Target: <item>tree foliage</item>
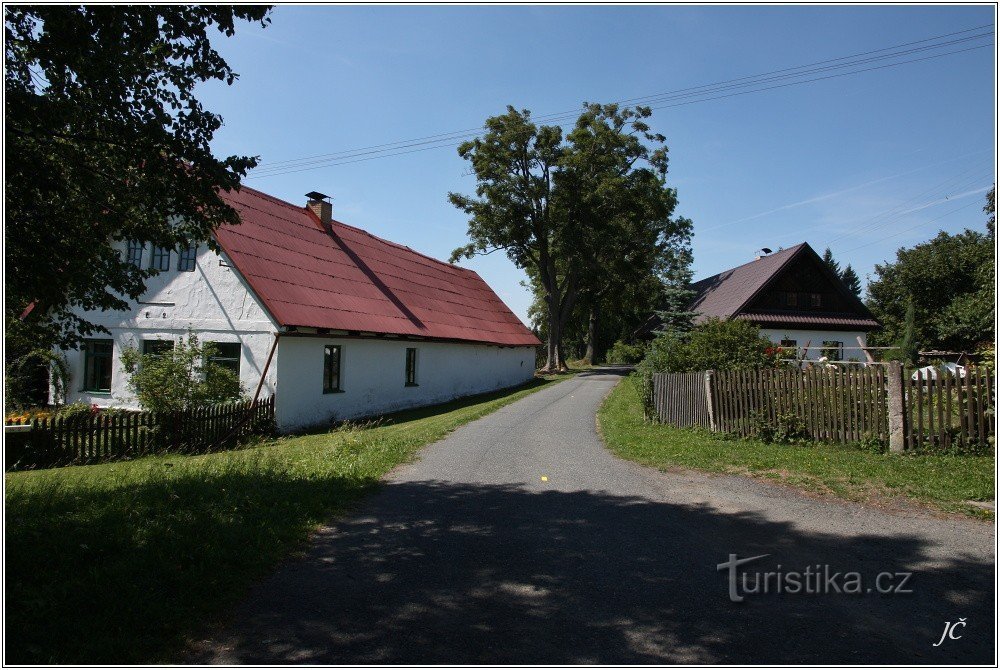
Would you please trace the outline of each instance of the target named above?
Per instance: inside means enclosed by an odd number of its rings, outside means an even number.
[[[682,372],[708,370],[747,370],[764,367],[773,367],[778,363],[779,351],[761,332],[758,326],[749,321],[709,318],[696,326],[688,333],[664,332],[652,341],[639,370],[648,374],[655,372]]]
[[[826,247],[822,256],[822,261],[839,277],[855,296],[860,297],[862,292],[862,288],[860,278],[850,264],[842,269],[839,263],[835,258],[830,248]]]
[[[131,239],[173,249],[207,239],[218,225],[239,222],[238,214],[221,200],[217,191],[235,189],[257,159],[242,156],[214,157],[209,144],[223,119],[204,108],[193,94],[200,83],[216,79],[231,85],[238,76],[210,43],[210,28],[231,37],[239,19],[267,24],[268,6],[146,5],[90,6],[21,5],[5,7],[5,199],[6,321],[24,316],[47,345],[73,346],[81,336],[103,329],[79,316],[77,309],[123,310],[143,292],[145,279],[154,272],[128,264],[115,244]]]
[[[547,370],[565,367],[566,352],[563,346],[568,323],[580,323],[581,308],[586,317],[589,342],[594,343],[593,326],[607,307],[648,311],[660,287],[659,274],[669,256],[690,241],[690,221],[670,218],[676,205],[676,191],[666,186],[667,154],[663,136],[651,132],[645,120],[652,114],[648,108],[621,108],[616,105],[586,104],[572,131],[564,139],[561,127],[534,125],[528,112],[508,107],[506,114],[488,119],[483,137],[459,146],[459,154],[470,162],[477,179],[476,197],[449,193],[450,202],[468,214],[470,244],[455,251],[451,260],[503,250],[517,266],[525,269],[538,298],[534,306],[547,341]]]
[[[895,345],[902,343],[909,329],[906,313],[912,303],[912,346],[921,349],[941,349],[959,351],[974,351],[979,347],[993,342],[995,331],[995,279],[994,234],[967,229],[959,234],[940,233],[930,241],[897,251],[895,262],[875,266],[875,278],[868,286],[868,306],[884,326],[881,332],[873,334],[874,344]]]
[[[861,297],[862,289],[860,278],[850,264],[848,264],[841,273],[840,277],[844,283],[856,297]]]
[[[218,353],[214,343],[201,343],[194,333],[189,332],[186,339],[181,339],[174,348],[153,354],[141,354],[135,347],[127,348],[121,353],[121,360],[125,369],[129,374],[128,386],[143,409],[155,412],[172,412],[239,399],[245,392],[236,373],[228,368],[210,361]]]

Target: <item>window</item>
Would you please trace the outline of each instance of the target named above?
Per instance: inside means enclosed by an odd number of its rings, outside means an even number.
[[[197,246],[193,244],[188,247],[183,249],[179,252],[178,265],[178,271],[195,271]]]
[[[416,379],[416,370],[417,348],[406,348],[405,386],[417,386]]]
[[[798,302],[797,297],[798,297],[797,293],[793,292],[785,292],[785,305],[791,307],[797,306]]]
[[[84,391],[101,392],[111,392],[112,372],[113,341],[109,339],[91,339],[84,342]]]
[[[129,241],[127,248],[127,262],[138,268],[141,267],[142,254],[144,249],[144,243],[135,241]]]
[[[842,351],[843,343],[840,341],[824,341],[821,355],[826,357],[830,360],[842,360]]]
[[[819,293],[811,293],[811,307],[822,307],[822,295]]]
[[[149,355],[158,356],[165,352],[174,349],[174,343],[169,340],[143,340],[142,345],[142,351],[143,355]]]
[[[323,393],[342,392],[341,386],[341,346],[337,345],[326,345],[324,349],[323,378]]]
[[[162,271],[166,271],[169,270],[170,260],[170,249],[154,246],[151,253],[150,268]]]
[[[786,354],[790,353],[793,354],[797,353],[797,341],[793,339],[781,339],[780,342],[780,346],[784,351],[782,352]]]
[[[241,343],[212,342],[216,350],[213,355],[209,357],[209,362],[213,363],[232,370],[238,377],[240,372]]]

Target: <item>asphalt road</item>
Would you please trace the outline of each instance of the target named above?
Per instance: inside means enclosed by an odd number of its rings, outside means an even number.
[[[657,472],[617,459],[603,448],[595,428],[595,410],[619,377],[610,370],[581,376],[543,390],[463,428],[424,450],[420,461],[397,470],[387,485],[350,516],[320,531],[306,556],[286,563],[231,614],[227,626],[197,648],[188,660],[213,663],[448,664],[513,663],[994,663],[993,525],[905,511],[890,512],[798,493],[745,478]],[[862,593],[776,593],[778,579],[759,576],[764,572],[781,573],[787,590],[792,572],[800,573],[799,583],[854,588],[853,571],[863,580]],[[730,602],[727,570],[717,568],[730,557],[768,556],[738,568],[750,589],[767,579],[769,593],[749,593],[737,583],[743,603]],[[893,574],[878,585],[896,587],[912,572],[900,587],[912,593],[866,593],[882,572]],[[961,620],[965,623],[936,648],[946,623]],[[821,581],[801,575],[828,564]]]

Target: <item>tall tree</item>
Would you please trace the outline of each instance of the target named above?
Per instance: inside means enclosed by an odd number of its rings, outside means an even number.
[[[542,286],[546,302],[548,359],[546,369],[557,368],[562,355],[558,348],[560,326],[579,292],[574,279],[559,274],[558,260],[569,252],[571,232],[563,214],[554,203],[554,174],[563,151],[561,129],[556,126],[536,126],[531,120],[529,110],[518,111],[509,105],[505,114],[486,119],[484,136],[458,146],[459,155],[470,162],[477,182],[476,198],[449,192],[449,201],[468,215],[470,244],[453,252],[451,260],[504,250],[515,265],[528,271]]]
[[[895,262],[875,266],[875,278],[868,286],[868,305],[883,324],[883,329],[874,335],[873,344],[894,345],[902,341],[908,329],[906,314],[910,299],[913,306],[913,341],[918,348],[930,348],[960,351],[972,351],[993,341],[995,332],[994,234],[968,230],[955,234],[941,232],[931,240],[913,247],[898,249]]]
[[[861,282],[859,277],[850,264],[848,264],[843,270],[840,275],[840,277],[846,286],[853,292],[855,296],[860,297],[862,292]]]
[[[650,109],[621,109],[616,106],[586,105],[578,122],[564,143],[560,127],[533,125],[529,112],[508,107],[506,114],[488,119],[484,136],[459,147],[459,154],[471,163],[477,179],[476,198],[451,192],[449,201],[469,215],[470,244],[453,252],[452,260],[503,250],[518,267],[524,268],[542,295],[547,353],[546,371],[564,368],[563,329],[582,296],[597,309],[610,287],[646,276],[677,237],[674,232],[689,228],[689,223],[669,220],[677,199],[674,191],[665,186],[666,147],[649,147],[646,143],[662,143],[663,137],[650,133],[645,121]]]
[[[665,180],[668,168],[667,151],[662,135],[651,132],[646,120],[652,114],[649,108],[621,108],[617,105],[587,104],[567,138],[569,145],[562,158],[557,180],[566,215],[581,232],[569,262],[577,263],[581,296],[588,306],[586,359],[592,362],[597,354],[600,319],[603,311],[639,309],[644,312],[651,310],[662,286],[660,274],[690,247],[691,223],[688,219],[671,219],[677,201],[676,190],[666,186]]]
[[[123,240],[134,240],[172,249],[208,239],[216,226],[240,221],[236,212],[222,201],[217,191],[239,188],[240,178],[257,163],[255,158],[234,155],[218,160],[209,145],[223,119],[204,108],[194,94],[199,83],[216,79],[231,85],[238,76],[211,44],[211,27],[226,36],[233,36],[238,19],[268,24],[269,8],[214,5],[20,6],[5,7],[5,202],[6,322],[23,320],[17,331],[34,344],[72,346],[84,335],[103,329],[79,316],[79,309],[123,310],[144,291],[145,281],[154,271],[135,267],[117,250]]]
[[[822,258],[823,262],[836,274],[840,276],[841,272],[839,263],[834,258],[831,250],[828,246],[824,251]]]

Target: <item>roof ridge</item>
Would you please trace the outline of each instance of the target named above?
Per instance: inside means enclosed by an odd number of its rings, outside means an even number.
[[[765,258],[773,258],[780,254],[794,250],[807,244],[807,242],[803,242],[784,249],[780,249],[772,254],[755,259],[733,267],[724,269],[712,275],[696,281],[692,283],[695,284],[717,277],[722,274],[727,272],[731,272],[752,264],[756,263]]]
[[[236,190],[239,192],[248,191],[255,195],[264,199],[273,201],[277,203],[294,209],[298,211],[306,211],[305,207],[297,205],[288,201],[261,191],[252,187],[246,186],[241,184]]]

